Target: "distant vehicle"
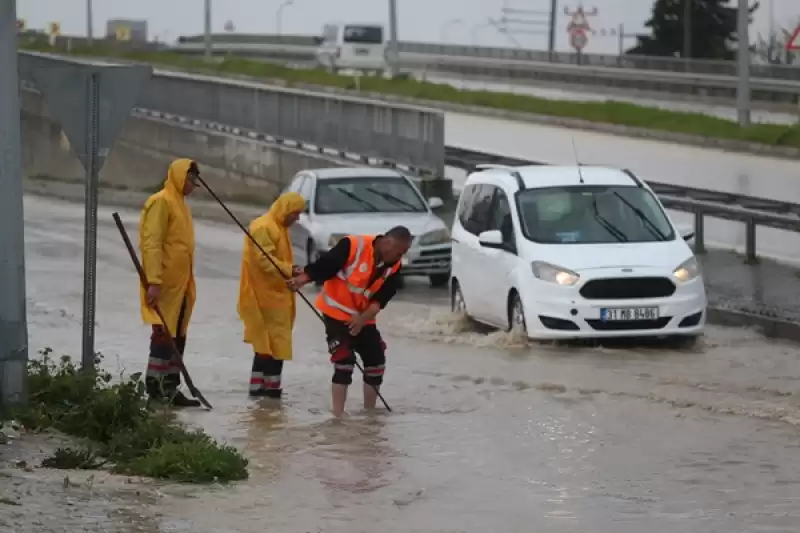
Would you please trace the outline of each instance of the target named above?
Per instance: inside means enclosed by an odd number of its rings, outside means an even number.
[[[402,273],[406,276],[427,276],[432,286],[446,286],[450,280],[451,252],[450,235],[445,223],[431,211],[442,206],[443,200],[435,196],[426,201],[416,185],[406,176],[394,170],[366,167],[353,168],[325,168],[304,170],[295,175],[285,190],[299,193],[307,200],[307,210],[290,230],[296,264],[303,265],[314,260],[322,253],[330,249],[343,237],[350,234],[380,234],[397,225],[406,226],[412,233],[414,240],[411,248],[402,261]]]
[[[316,60],[319,66],[334,72],[345,69],[371,71],[381,74],[387,69],[386,46],[384,27],[378,24],[338,24],[329,24],[324,27],[322,37],[318,38],[318,47],[316,51]]]
[[[672,336],[687,343],[702,333],[706,320],[706,294],[700,265],[686,241],[693,239],[694,230],[677,231],[654,192],[631,172],[608,168],[555,166],[489,167],[469,175],[459,200],[453,228],[451,296],[452,309],[488,325],[514,331],[531,339],[558,339],[612,337]]]

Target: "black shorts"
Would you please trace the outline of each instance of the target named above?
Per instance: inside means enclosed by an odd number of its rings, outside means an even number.
[[[343,378],[347,382],[341,384],[350,384],[343,374],[347,373],[346,367],[354,365],[355,361],[355,354],[359,355],[362,361],[367,381],[377,385],[381,383],[385,364],[385,350],[386,346],[375,324],[365,325],[357,336],[352,336],[346,323],[325,316],[324,320],[327,340],[336,370],[333,382],[342,382]],[[338,344],[339,348],[335,348]]]

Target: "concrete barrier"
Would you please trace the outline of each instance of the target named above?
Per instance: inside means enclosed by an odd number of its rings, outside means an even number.
[[[356,164],[322,154],[314,154],[239,136],[213,132],[158,119],[132,116],[125,125],[100,175],[101,186],[140,191],[155,191],[163,184],[170,161],[183,156],[200,162],[203,175],[219,195],[228,199],[246,200],[251,203],[271,202],[294,174],[300,170],[313,167],[336,166],[352,166]],[[46,104],[37,92],[23,91],[21,102],[22,158],[24,175],[29,177],[71,182],[83,181],[85,173],[60,127],[48,114]]]

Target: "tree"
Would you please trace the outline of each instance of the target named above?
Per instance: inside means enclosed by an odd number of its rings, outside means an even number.
[[[737,9],[736,0],[731,7],[731,0],[655,0],[651,17],[644,25],[651,29],[651,35],[637,36],[637,45],[626,52],[630,54],[670,57],[684,57],[684,47],[686,2],[690,2],[690,51],[687,57],[701,59],[733,59],[735,55],[735,44],[737,40]],[[750,9],[751,19],[753,13],[759,6],[757,1]]]

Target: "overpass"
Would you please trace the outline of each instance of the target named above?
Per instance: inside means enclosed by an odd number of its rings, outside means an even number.
[[[737,67],[734,61],[689,60],[645,56],[554,53],[551,57],[547,52],[509,48],[497,48],[410,42],[400,41],[400,69],[420,73],[439,73],[463,78],[500,80],[509,83],[561,83],[678,95],[735,99],[737,84]],[[313,36],[289,35],[212,35],[212,53],[279,59],[310,65],[314,64],[316,44]],[[800,92],[800,67],[792,66],[751,64],[751,86],[753,101],[786,104],[796,103]],[[205,49],[202,36],[180,37],[173,50],[187,54],[202,54]]]

